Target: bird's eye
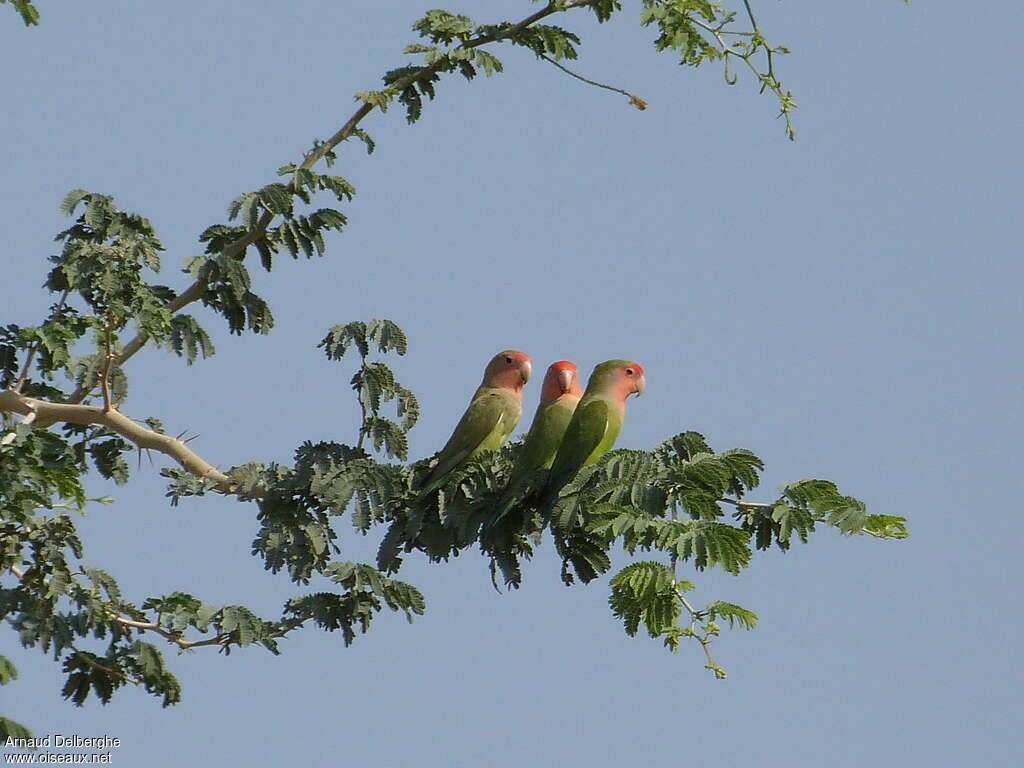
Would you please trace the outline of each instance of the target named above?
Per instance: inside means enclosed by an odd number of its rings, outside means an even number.
[[[507,364],[511,364],[513,363],[513,359],[511,357],[507,356],[504,359]]]
[[[631,368],[626,368],[625,371],[628,376],[633,376],[635,371]]]

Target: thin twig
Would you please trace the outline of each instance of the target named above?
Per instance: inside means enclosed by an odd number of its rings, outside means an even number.
[[[12,388],[13,391],[20,392],[24,384],[27,380],[32,364],[41,344],[41,340],[37,340],[30,348],[23,367],[15,384]],[[62,293],[58,302],[50,316],[44,324],[48,323],[60,316],[70,292],[70,288],[66,288]]]
[[[111,401],[109,380],[112,362],[113,362],[112,343],[111,338],[113,321],[112,314],[108,311],[105,329],[105,345],[106,349],[104,367],[101,376],[102,391],[104,403],[104,410],[109,412],[111,409]]]
[[[589,79],[569,69],[556,60],[544,54],[538,54],[538,56],[567,74],[587,84],[627,96],[631,104],[640,110],[645,110],[648,104],[645,100],[625,90]]]
[[[701,645],[707,660],[706,668],[711,669],[720,680],[724,675],[724,671],[712,655],[710,649],[710,642],[706,633],[703,637],[699,634],[698,622],[703,620],[704,614],[696,610],[685,597],[681,588],[677,584],[676,594],[681,603],[691,616],[689,631],[690,636],[697,640]],[[673,549],[671,555],[671,566],[673,582],[676,583],[678,553]],[[670,517],[672,521],[676,521],[678,517],[676,504],[672,503],[670,510]]]
[[[691,634],[701,645],[704,651],[707,661],[706,668],[712,670],[717,679],[724,679],[726,675],[722,667],[713,656],[710,649],[710,641],[707,634],[702,637],[696,628],[698,622],[703,620],[703,613],[696,611],[686,598],[680,592],[679,599],[691,616],[691,623],[690,628]]]
[[[121,615],[109,608],[104,607],[104,611],[110,619],[123,626],[139,630],[141,632],[152,632],[179,646],[183,650],[201,646],[206,646],[226,643],[228,638],[227,634],[219,634],[212,637],[196,641],[188,641],[180,635],[165,629],[155,622],[140,621]],[[24,580],[26,572],[16,565],[12,565],[8,568],[18,579]],[[284,633],[279,633],[274,636],[280,636]]]
[[[760,30],[753,13],[749,0],[743,0],[748,16],[752,25],[755,41],[760,38]],[[770,47],[765,45],[767,60],[767,71],[766,76],[774,79],[773,53]],[[763,94],[768,84],[762,80],[762,84],[759,93]]]
[[[136,629],[142,632],[151,631],[177,645],[184,651],[196,647],[214,645],[224,645],[228,640],[228,634],[219,634],[202,640],[194,641],[187,640],[180,635],[165,629],[155,622],[146,622],[134,620],[108,611],[108,615],[120,625]]]
[[[774,503],[751,502],[741,501],[726,497],[721,497],[716,500],[718,501],[730,504],[735,506],[742,511],[748,508],[753,509],[770,509],[774,507]]]

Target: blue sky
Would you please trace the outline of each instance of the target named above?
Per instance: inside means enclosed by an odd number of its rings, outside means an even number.
[[[637,359],[647,369],[648,391],[630,404],[620,446],[648,448],[680,430],[697,429],[717,448],[750,447],[767,462],[760,499],[800,477],[831,478],[875,512],[909,517],[910,540],[885,542],[820,531],[807,546],[762,554],[737,578],[716,570],[693,574],[697,599],[736,601],[761,615],[756,631],[725,630],[715,649],[730,678],[716,683],[696,645],[671,656],[655,640],[626,638],[607,608],[608,580],[565,589],[549,542],[527,569],[522,590],[498,596],[475,551],[436,567],[411,556],[401,575],[425,591],[429,612],[411,625],[388,615],[346,650],[339,636],[308,630],[284,642],[280,658],[255,648],[223,658],[207,648],[169,659],[184,686],[184,701],[169,711],[138,690],[78,709],[61,699],[59,666],[0,634],[0,651],[18,664],[22,678],[1,690],[3,711],[41,732],[120,737],[113,764],[469,766],[665,764],[691,766],[1021,765],[1018,452],[1022,415],[1020,210],[1022,108],[1014,47],[1024,14],[1018,4],[997,0],[971,26],[954,3],[807,4],[756,3],[765,35],[793,49],[777,66],[798,100],[796,143],[786,142],[774,103],[745,76],[730,89],[715,66],[690,71],[654,50],[632,7],[601,28],[580,14],[561,22],[584,37],[579,72],[637,93],[651,104],[639,113],[624,98],[582,85],[523,52],[499,50],[507,72],[489,80],[443,82],[420,123],[408,128],[397,108],[363,123],[379,143],[374,156],[347,145],[335,169],[358,189],[346,232],[331,238],[326,258],[253,273],[278,320],[269,337],[229,337],[221,322],[199,310],[219,353],[191,368],[155,349],[132,360],[126,413],[201,435],[192,446],[217,466],[288,459],[302,440],[354,440],[358,413],[347,386],[351,368],[324,360],[315,343],[337,322],[388,316],[408,330],[411,351],[394,366],[425,409],[409,440],[416,459],[442,445],[492,353],[510,346],[529,351],[539,373],[552,360]],[[43,25],[26,30],[8,8],[0,11],[0,62],[5,70],[3,323],[37,323],[50,302],[40,285],[55,232],[67,226],[56,207],[71,187],[100,191],[150,218],[166,246],[164,281],[181,288],[180,263],[202,251],[195,238],[237,195],[274,180],[274,170],[335,131],[355,107],[352,96],[398,64],[421,7],[399,2],[43,3]],[[297,589],[249,555],[256,509],[215,497],[168,507],[156,459],[126,488],[94,487],[119,499],[82,520],[87,563],[109,569],[133,599],[182,589],[213,603],[243,603],[271,616]],[[482,21],[523,17],[534,5],[507,0],[450,7]],[[341,523],[344,558],[370,559],[377,541],[356,536]]]

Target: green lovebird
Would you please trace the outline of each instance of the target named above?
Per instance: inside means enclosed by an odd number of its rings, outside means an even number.
[[[439,454],[437,463],[424,480],[421,495],[427,494],[441,487],[455,468],[487,451],[495,451],[503,445],[516,427],[522,413],[522,391],[531,374],[531,357],[525,353],[515,350],[504,350],[493,357],[486,367],[482,382],[474,394],[470,404],[455,428],[453,433]]]
[[[540,401],[523,447],[512,471],[508,487],[496,507],[496,513],[487,525],[493,526],[505,516],[520,496],[532,474],[538,470],[550,468],[569,423],[583,393],[579,380],[578,367],[574,362],[562,360],[549,366],[542,385]]]
[[[609,360],[596,366],[590,377],[587,388],[574,413],[553,462],[547,482],[540,495],[539,509],[549,510],[555,505],[560,491],[582,467],[594,463],[614,445],[624,423],[625,402],[629,395],[642,393],[646,385],[643,367],[635,362],[624,360]]]

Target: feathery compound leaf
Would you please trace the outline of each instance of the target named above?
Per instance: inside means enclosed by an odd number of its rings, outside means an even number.
[[[13,739],[16,746],[20,740],[23,744],[27,740],[34,738],[33,732],[28,728],[22,724],[5,717],[0,716],[0,742],[7,743],[9,739]],[[36,749],[36,747],[25,747],[27,748]]]
[[[351,201],[356,193],[355,187],[351,183],[341,176],[319,175],[317,181],[319,188],[329,190],[336,196],[339,201]]]
[[[278,183],[273,183],[263,187],[258,193],[258,197],[264,208],[273,214],[281,214],[287,217],[291,215],[294,209],[292,190],[285,185]]]
[[[689,461],[696,455],[706,453],[714,453],[702,434],[693,431],[688,431],[677,435],[661,443],[655,450],[655,454],[661,463],[666,466],[672,464],[676,460]]]
[[[780,502],[775,504],[771,511],[771,520],[778,524],[777,539],[780,549],[788,549],[794,531],[803,543],[807,543],[809,534],[814,531],[814,517],[808,509],[800,507],[794,507],[784,502]],[[770,534],[766,543],[762,547],[762,537],[758,535],[758,548],[764,549],[771,544]]]
[[[63,199],[60,205],[59,210],[62,215],[69,216],[73,215],[75,208],[81,203],[91,196],[92,193],[82,189],[75,189],[68,192]]]
[[[475,49],[471,52],[474,54],[474,60],[484,71],[486,76],[490,77],[494,74],[503,72],[503,64],[499,59],[487,51],[480,49]]]
[[[567,568],[571,565],[577,576],[583,583],[588,583],[609,570],[612,564],[607,552],[609,543],[600,535],[579,527],[574,527],[569,530],[557,528],[553,521],[552,528],[556,549],[563,562],[562,579],[567,586],[574,582],[574,578]]]
[[[134,449],[126,440],[120,437],[116,437],[100,442],[94,442],[89,446],[88,451],[100,475],[107,479],[112,479],[117,485],[124,485],[129,479],[129,472],[127,464],[122,454]]]
[[[720,461],[730,473],[731,477],[727,488],[728,492],[736,496],[742,496],[744,491],[756,488],[759,484],[760,479],[758,473],[764,469],[764,464],[761,459],[752,452],[746,449],[733,449],[717,455]]]
[[[660,636],[676,624],[682,609],[674,577],[670,568],[660,562],[644,561],[626,567],[611,579],[611,592],[609,603],[615,616],[622,619],[626,633],[635,636],[642,621],[652,638]]]
[[[865,505],[859,500],[842,495],[835,484],[829,481],[816,479],[809,479],[790,484],[783,488],[783,496],[798,508],[809,509],[825,518],[825,522],[838,528],[845,534],[857,533],[863,530],[868,517]]]
[[[408,441],[402,428],[397,424],[383,417],[375,416],[368,416],[364,424],[365,433],[370,437],[375,451],[380,451],[383,446],[386,455],[405,461],[408,457]]]
[[[171,331],[168,338],[172,350],[180,357],[184,357],[188,365],[192,365],[201,353],[204,360],[215,353],[215,348],[209,335],[199,325],[193,316],[185,314],[177,314],[171,320]]]
[[[909,535],[906,525],[906,518],[902,517],[887,515],[869,515],[866,519],[864,527],[865,532],[880,538],[889,538],[900,539],[907,538]]]
[[[594,0],[588,4],[601,24],[609,20],[615,11],[621,10],[621,0]]]
[[[372,138],[365,130],[358,128],[353,130],[352,135],[362,141],[366,148],[367,154],[372,154],[376,147],[375,141]]]
[[[17,669],[11,661],[4,656],[0,656],[0,685],[5,685],[18,678],[18,674]]]
[[[508,38],[513,44],[528,48],[539,56],[546,55],[557,60],[578,58],[575,46],[580,43],[580,39],[574,34],[556,26],[535,24],[521,29],[512,33]]]
[[[349,346],[354,344],[362,357],[366,357],[369,351],[366,324],[361,321],[354,321],[347,324],[334,326],[317,346],[324,349],[329,360],[340,360],[348,350]]]
[[[385,319],[374,319],[367,326],[366,336],[370,342],[376,343],[378,350],[382,353],[386,353],[391,350],[395,350],[400,355],[405,355],[408,347],[407,338],[403,330],[395,322]]]
[[[675,552],[681,560],[693,559],[695,566],[700,570],[713,565],[719,565],[729,573],[737,574],[748,565],[752,554],[749,544],[750,532],[721,523],[702,520],[689,521],[662,521],[655,545],[658,549]]]
[[[386,91],[360,91],[355,94],[355,98],[368,104],[378,107],[382,112],[386,112],[388,107],[395,96],[394,92]]]
[[[469,17],[451,13],[445,10],[435,9],[426,12],[425,16],[413,23],[412,28],[419,33],[421,37],[429,38],[432,42],[448,45],[457,39],[464,40],[473,32],[473,23]]]
[[[220,620],[216,622],[219,633],[229,635],[229,641],[240,646],[249,645],[262,639],[264,633],[264,622],[244,606],[225,606],[221,611]]]
[[[26,26],[38,25],[40,17],[39,11],[30,0],[11,0],[13,8],[19,13],[23,21]],[[0,720],[24,730],[28,733],[27,729],[12,721],[6,720],[6,718],[0,718]],[[0,0],[0,3],[5,3],[9,0]]]
[[[702,612],[709,621],[716,621],[719,617],[727,619],[731,628],[738,624],[748,630],[752,629],[756,626],[758,618],[755,613],[738,605],[722,601],[717,601],[706,606]]]
[[[593,475],[585,493],[589,501],[629,505],[650,515],[662,515],[667,502],[667,496],[658,483],[661,470],[652,454],[643,451],[620,449],[607,453],[598,464],[598,471]]]

